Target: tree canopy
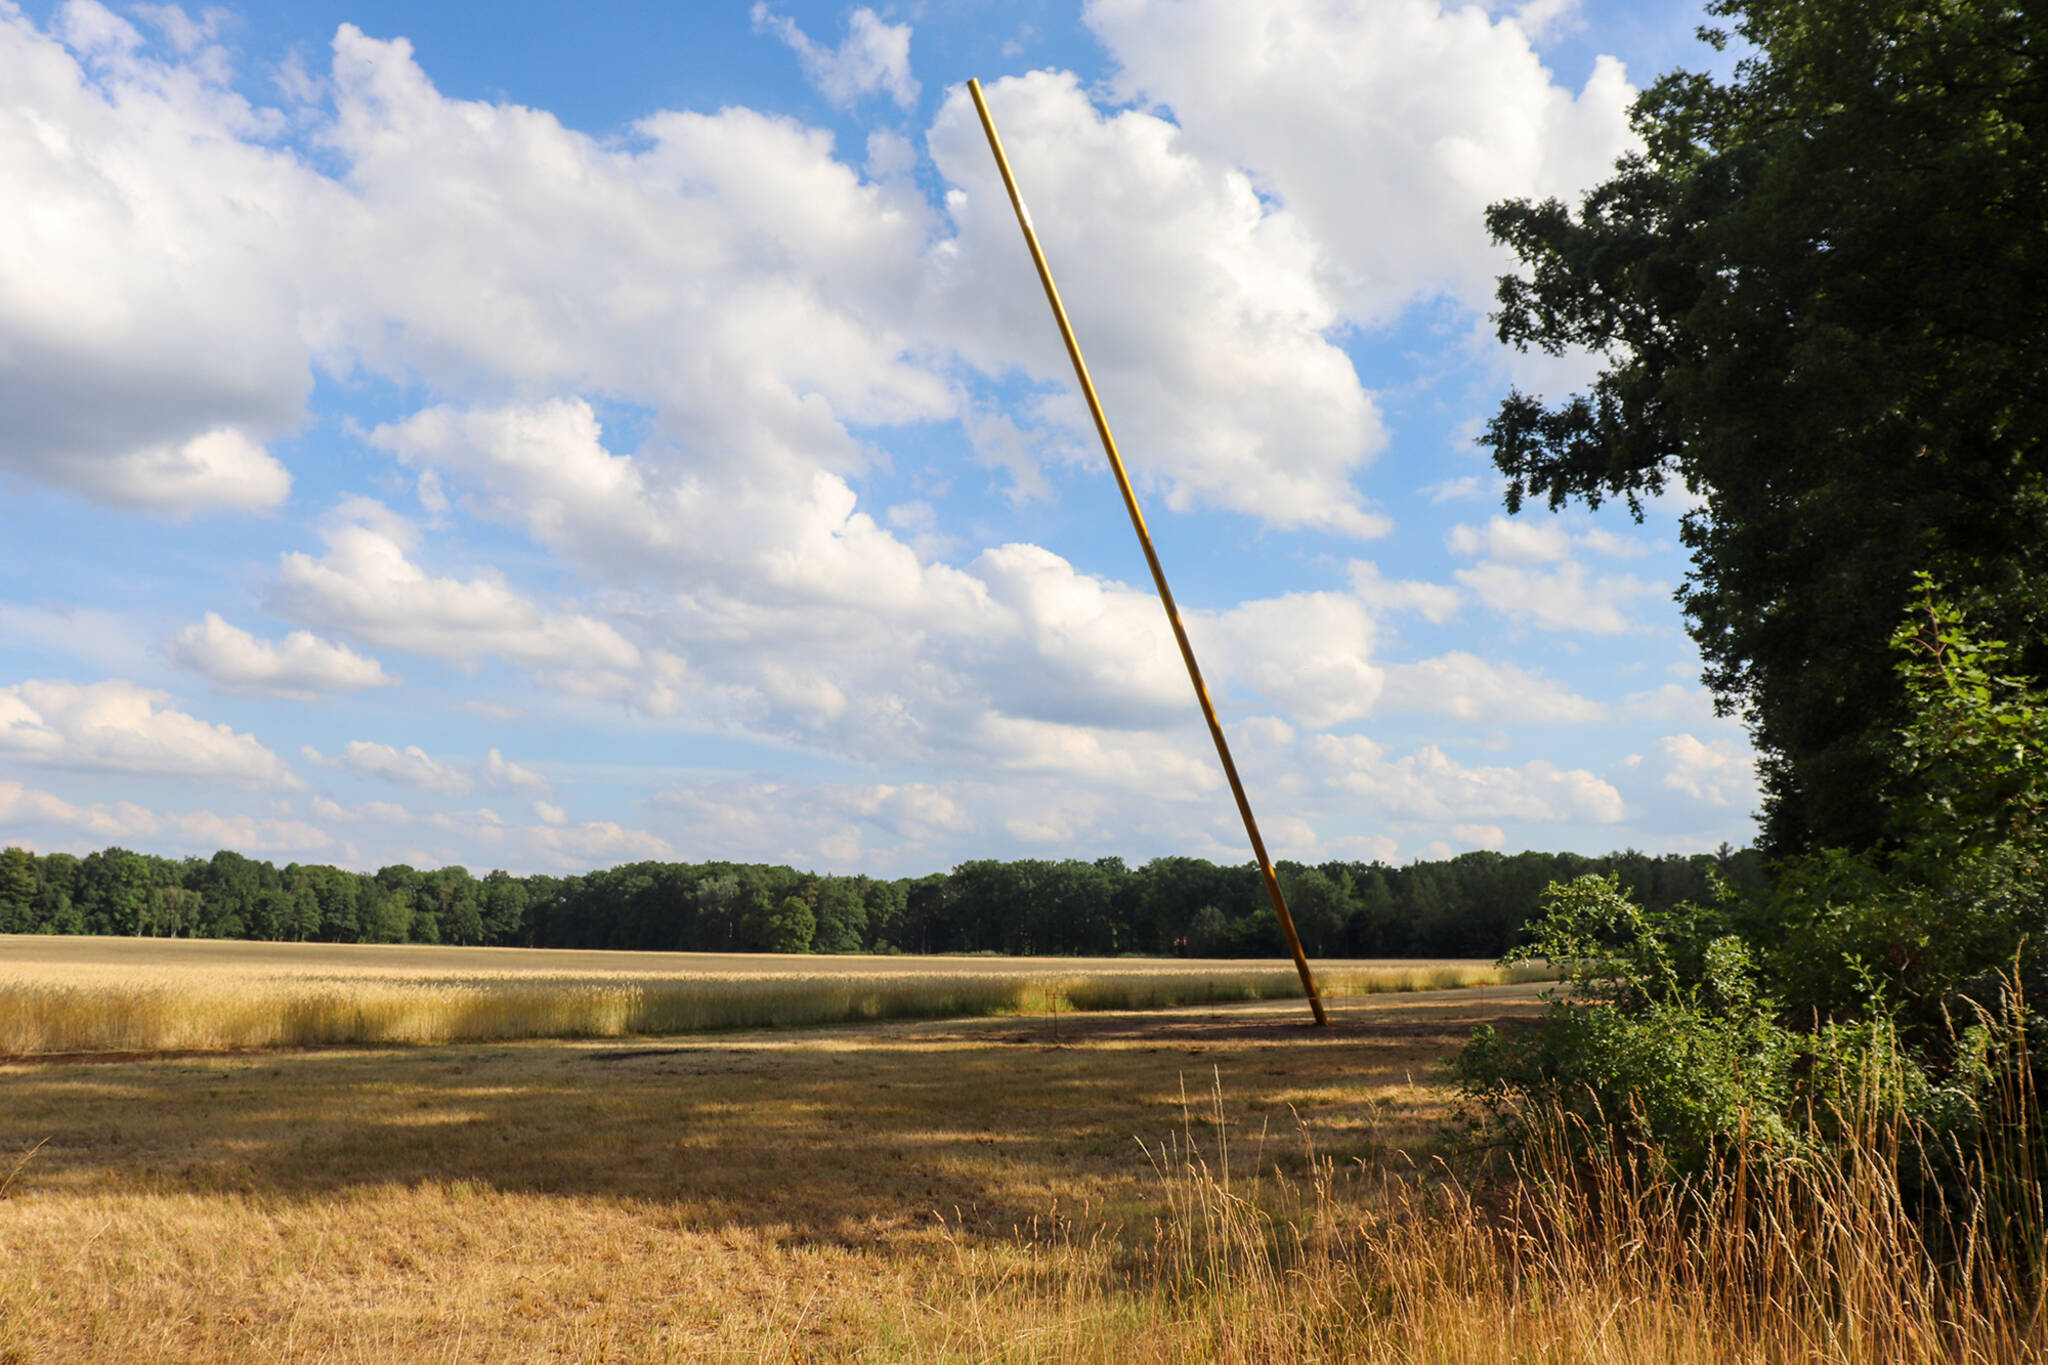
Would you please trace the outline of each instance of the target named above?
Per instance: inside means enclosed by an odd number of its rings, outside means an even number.
[[[389,866],[372,873],[295,862],[282,868],[223,849],[211,858],[175,860],[111,848],[80,856],[0,849],[0,933],[54,933],[653,950],[1175,955],[1284,958],[1285,953],[1256,864],[1223,866],[1187,857],[1159,858],[1133,869],[1120,858],[967,862],[946,873],[894,880],[820,874],[775,864],[642,862],[564,877]],[[1755,884],[1760,876],[1753,853],[1724,849],[1716,854],[1654,856],[1632,851],[1591,858],[1570,854],[1473,852],[1439,862],[1279,864],[1308,951],[1316,956],[1475,957],[1505,952],[1553,878],[1610,872],[1646,905],[1667,906],[1706,894],[1715,878]]]
[[[1605,364],[1590,390],[1553,404],[1516,391],[1505,400],[1483,438],[1508,482],[1508,505],[1623,499],[1640,515],[1643,498],[1685,488],[1697,502],[1682,523],[1693,565],[1679,596],[1720,706],[1747,719],[1762,756],[1766,848],[1867,847],[1898,836],[1889,812],[1910,804],[1912,779],[1895,738],[1907,718],[1902,685],[1887,648],[1918,571],[1932,572],[2010,651],[2022,677],[2048,677],[2048,235],[2048,7],[2035,0],[1720,0],[1710,8],[1749,50],[1726,82],[1680,70],[1654,82],[1632,112],[1643,145],[1573,211],[1558,201],[1497,203],[1488,226],[1528,270],[1500,281],[1499,336],[1521,347],[1593,349]]]

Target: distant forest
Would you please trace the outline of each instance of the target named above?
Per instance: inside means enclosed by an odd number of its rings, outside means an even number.
[[[9,848],[0,855],[0,932],[691,951],[865,952],[1274,957],[1285,952],[1255,865],[1221,866],[1196,858],[1166,857],[1132,869],[1123,860],[969,861],[945,873],[895,880],[816,874],[778,865],[642,862],[566,877],[388,866],[372,874],[294,863],[280,867],[229,851],[178,860],[110,848],[82,857]],[[1614,873],[1639,904],[1655,908],[1708,898],[1714,874],[1747,889],[1762,884],[1757,854],[1724,848],[1714,855],[1471,853],[1436,862],[1278,864],[1282,884],[1308,953],[1322,957],[1494,957],[1511,947],[1548,883],[1589,873]]]

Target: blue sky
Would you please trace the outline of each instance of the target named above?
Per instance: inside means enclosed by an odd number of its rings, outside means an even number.
[[[225,7],[0,4],[0,310],[0,840],[45,849],[122,845],[172,855],[229,846],[277,860],[568,871],[635,858],[746,858],[899,875],[982,856],[1246,856],[1243,837],[962,88],[978,74],[996,112],[1277,856],[1409,859],[1478,848],[1697,850],[1749,838],[1753,759],[1739,725],[1714,717],[1671,594],[1684,575],[1676,494],[1633,523],[1622,510],[1508,517],[1474,435],[1511,384],[1557,395],[1587,381],[1589,357],[1519,357],[1493,343],[1485,314],[1502,258],[1479,220],[1488,201],[1583,191],[1630,145],[1625,105],[1657,71],[1706,60],[1694,6],[1190,0],[915,5],[403,6],[386,1]]]

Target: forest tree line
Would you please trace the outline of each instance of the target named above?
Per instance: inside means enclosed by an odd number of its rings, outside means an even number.
[[[279,866],[228,851],[178,860],[111,847],[82,857],[10,847],[0,854],[0,932],[721,952],[869,952],[1274,957],[1286,952],[1255,865],[1220,866],[1198,858],[1165,857],[1131,868],[1123,859],[970,861],[944,873],[893,880],[813,873],[774,864],[640,862],[568,877],[387,866],[372,874],[298,862]],[[1761,878],[1755,854],[1725,848],[1713,855],[1470,853],[1435,862],[1278,864],[1283,887],[1308,953],[1328,957],[1495,957],[1510,948],[1548,883],[1589,873],[1613,873],[1644,904],[1661,907],[1707,898],[1714,875],[1747,886]]]

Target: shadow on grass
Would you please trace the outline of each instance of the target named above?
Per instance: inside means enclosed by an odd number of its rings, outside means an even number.
[[[679,1038],[238,1055],[0,1069],[0,1157],[48,1139],[14,1191],[232,1193],[254,1198],[317,1199],[357,1186],[442,1184],[515,1193],[547,1193],[650,1204],[695,1227],[745,1225],[795,1240],[866,1244],[940,1217],[967,1233],[1006,1236],[1054,1210],[1089,1206],[1110,1220],[1145,1217],[1149,1169],[1134,1139],[1155,1142],[1187,1124],[1186,1095],[1204,1132],[1211,1086],[1222,1087],[1238,1152],[1299,1155],[1304,1122],[1321,1153],[1345,1159],[1429,1146],[1445,1111],[1437,1069],[1475,1025],[1532,1016],[1538,987],[1502,988],[1344,1001],[1328,1035],[1297,1019],[1299,1003],[1066,1017],[1037,1017]]]

